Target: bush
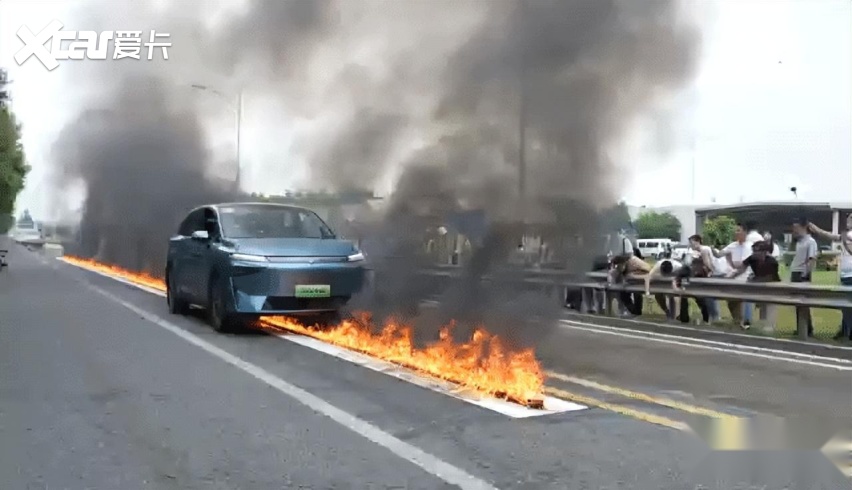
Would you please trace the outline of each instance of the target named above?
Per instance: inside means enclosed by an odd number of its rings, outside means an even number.
[[[817,261],[816,270],[829,271],[836,271],[839,265],[839,255],[835,253],[825,253],[823,252],[818,255]],[[790,268],[794,257],[794,253],[788,253],[783,256],[783,263],[785,267]]]
[[[818,256],[817,263],[817,270],[832,271],[837,271],[839,264],[839,254],[831,253],[822,253]]]
[[[0,234],[6,233],[10,230],[14,223],[14,220],[11,214],[5,213],[0,213]]]

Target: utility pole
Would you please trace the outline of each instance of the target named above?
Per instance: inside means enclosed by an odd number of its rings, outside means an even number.
[[[525,224],[526,216],[526,183],[527,177],[526,144],[527,108],[528,101],[527,98],[527,86],[525,78],[526,74],[526,58],[523,49],[520,53],[518,78],[519,98],[519,108],[518,129],[519,133],[518,162],[518,187],[519,211],[522,224]],[[520,19],[523,27],[525,20],[525,2],[519,2],[517,6]]]
[[[696,163],[698,147],[698,136],[694,134],[692,147],[691,176],[692,193],[691,200],[693,205],[697,204],[696,201]]]
[[[525,90],[522,82],[520,98],[519,123],[519,132],[518,177],[518,195],[522,202],[526,199],[526,173],[527,169],[526,160],[526,137],[527,115],[527,103]]]
[[[236,165],[235,188],[235,193],[239,193],[241,189],[241,154],[240,150],[241,136],[241,124],[243,108],[243,97],[242,90],[240,90],[237,97],[236,118]]]

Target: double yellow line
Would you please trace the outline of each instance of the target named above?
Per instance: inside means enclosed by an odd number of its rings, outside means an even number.
[[[619,396],[692,414],[719,419],[736,419],[737,417],[729,414],[668,399],[654,396],[592,381],[552,371],[546,371],[548,378]],[[545,386],[545,392],[552,396],[599,408],[621,414],[642,421],[682,431],[690,431],[688,424],[665,417],[621,405],[600,400],[596,398],[571,392],[551,386]]]

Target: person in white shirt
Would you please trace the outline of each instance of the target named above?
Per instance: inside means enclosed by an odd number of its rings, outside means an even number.
[[[748,231],[746,237],[746,242],[748,242],[752,245],[757,242],[764,241],[764,237],[757,229],[758,227],[755,221],[751,221],[744,224]]]
[[[844,231],[838,234],[834,234],[821,229],[812,223],[808,223],[808,230],[815,235],[840,243],[841,254],[840,258],[839,269],[841,285],[846,286],[852,286],[852,212],[846,217],[846,227]],[[840,332],[834,339],[848,339],[852,340],[852,309],[844,309],[842,313],[842,319]]]
[[[632,242],[626,234],[622,231],[621,233],[622,237],[622,254],[634,254],[634,247]]]
[[[751,255],[753,242],[748,241],[749,235],[746,231],[746,226],[738,223],[735,232],[735,241],[731,243],[722,250],[719,255],[724,256],[727,260],[730,268],[733,272],[740,268],[744,260]],[[733,300],[728,300],[728,306],[732,316],[740,325],[744,329],[750,328],[754,304]],[[736,276],[733,280],[747,282],[754,273],[749,269],[749,273]],[[762,237],[759,233],[751,234],[751,238],[758,238],[757,241],[761,241]],[[725,277],[733,277],[730,271]]]

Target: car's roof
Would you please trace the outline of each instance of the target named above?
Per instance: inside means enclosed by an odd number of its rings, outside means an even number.
[[[277,208],[297,210],[303,210],[310,211],[309,209],[304,207],[286,204],[265,202],[232,202],[226,203],[210,204],[199,206],[191,210],[190,213],[203,208],[213,208],[217,210],[224,207],[256,206],[277,207]]]

